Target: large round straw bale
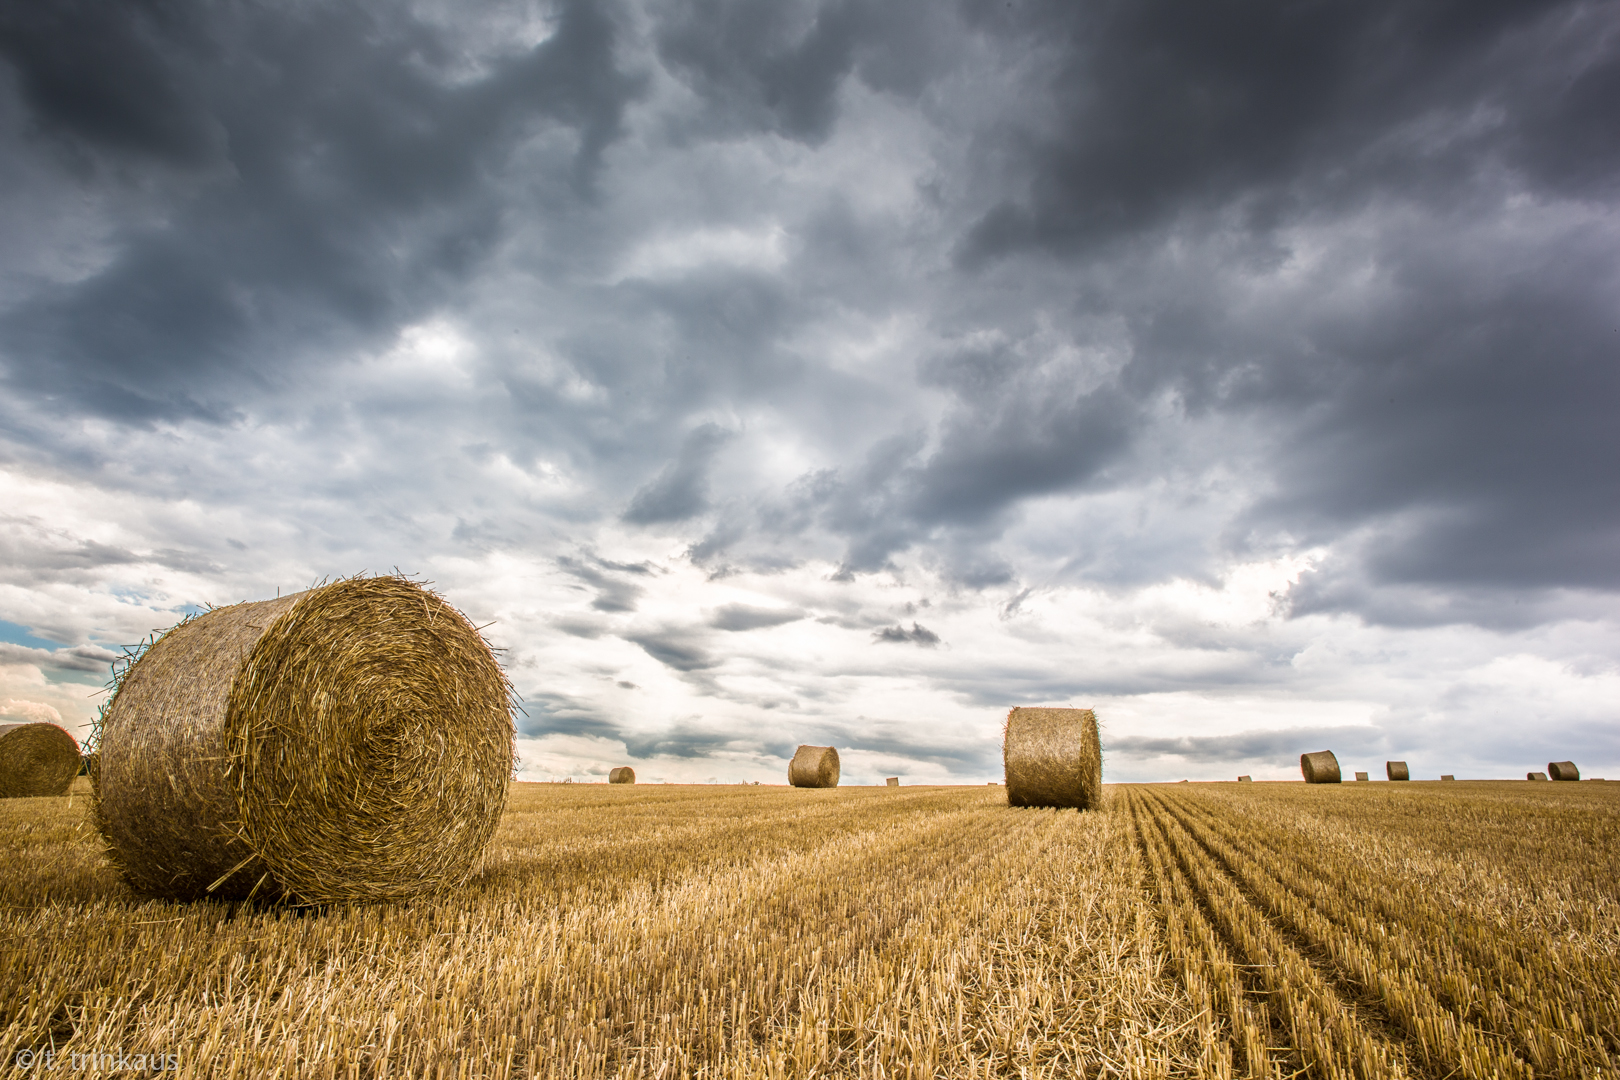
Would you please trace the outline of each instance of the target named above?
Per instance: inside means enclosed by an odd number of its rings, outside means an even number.
[[[46,722],[0,724],[0,798],[57,796],[66,794],[81,765],[79,746],[73,736],[58,725]]]
[[[1547,770],[1548,775],[1552,781],[1578,781],[1580,777],[1579,771],[1574,762],[1568,761],[1549,763]]]
[[[623,767],[615,767],[610,770],[609,779],[609,784],[635,784],[636,780],[634,771],[632,767],[625,766]]]
[[[1341,782],[1342,778],[1339,765],[1335,755],[1330,751],[1301,754],[1300,765],[1305,781],[1312,784],[1336,784]]]
[[[1102,757],[1096,717],[1091,709],[1021,707],[1010,710],[1004,729],[1004,772],[1009,806],[1099,808],[1102,791]]]
[[[800,745],[789,765],[788,776],[790,784],[795,787],[818,788],[838,787],[840,772],[840,757],[834,747]]]
[[[1386,761],[1386,776],[1389,781],[1410,781],[1410,775],[1407,763],[1403,761]]]
[[[345,579],[295,595],[216,609],[167,631],[128,669],[101,722],[95,783],[98,825],[127,881],[140,893],[179,898],[281,895],[311,903],[392,900],[463,879],[499,822],[513,761],[510,689],[487,643],[460,613],[424,587],[399,577]]]
[[[1548,775],[1543,772],[1527,772],[1527,781],[1548,781]]]

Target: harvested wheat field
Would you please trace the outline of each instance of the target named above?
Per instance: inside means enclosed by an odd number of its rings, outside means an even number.
[[[100,852],[81,778],[70,797],[0,801],[0,1040],[5,1052],[175,1054],[181,1075],[220,1077],[619,1077],[1612,1076],[1620,1057],[1620,784],[1565,783],[1105,785],[1098,810],[1009,809],[1004,788],[515,785],[496,835],[467,884],[409,901],[309,907],[135,899]]]

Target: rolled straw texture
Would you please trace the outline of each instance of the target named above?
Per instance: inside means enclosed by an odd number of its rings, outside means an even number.
[[[1549,763],[1547,770],[1548,775],[1552,781],[1578,781],[1580,777],[1579,771],[1574,762],[1568,761]]]
[[[0,725],[0,798],[60,796],[66,794],[82,763],[77,741],[64,729],[52,723],[35,722]]]
[[[627,767],[615,767],[610,770],[609,779],[609,784],[635,784],[636,780],[633,768]]]
[[[810,788],[826,788],[838,786],[840,771],[839,756],[835,748],[800,745],[789,765],[788,778],[792,786]]]
[[[1342,779],[1339,764],[1334,754],[1330,751],[1301,754],[1300,762],[1302,773],[1307,783],[1316,784],[1340,783]]]
[[[1548,781],[1548,775],[1543,772],[1527,772],[1527,781]]]
[[[102,719],[94,777],[97,821],[115,863],[136,891],[169,898],[279,896],[311,903],[394,900],[463,879],[499,822],[513,760],[510,688],[489,647],[467,620],[430,590],[398,577],[346,579],[279,599],[219,608],[168,631],[129,668]]]
[[[1096,716],[1091,709],[1021,707],[1010,710],[1004,729],[1004,772],[1009,806],[1099,808],[1102,794],[1102,757]]]
[[[1407,763],[1403,761],[1386,761],[1386,776],[1389,781],[1410,781],[1410,774]]]

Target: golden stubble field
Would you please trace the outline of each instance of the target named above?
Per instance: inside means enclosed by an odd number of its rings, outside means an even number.
[[[514,785],[506,817],[478,873],[461,889],[412,903],[298,910],[135,900],[108,869],[88,822],[86,797],[0,801],[0,1052],[58,1075],[131,1075],[116,1056],[161,1055],[183,1075],[230,1077],[909,1077],[1236,1076],[1595,1077],[1616,1075],[1620,1033],[1620,784],[1451,783],[1110,785],[1101,812],[1008,809],[1001,787],[800,790],[770,787]]]

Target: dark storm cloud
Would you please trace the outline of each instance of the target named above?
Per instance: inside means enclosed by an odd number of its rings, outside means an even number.
[[[682,521],[700,514],[708,508],[707,491],[707,471],[714,457],[731,437],[731,433],[712,423],[700,426],[686,437],[676,458],[653,480],[636,492],[623,516],[625,521],[635,524],[652,524]]]
[[[938,634],[913,621],[910,629],[897,625],[880,629],[873,634],[873,641],[883,643],[908,643],[930,648],[936,647],[942,642]]]
[[[800,620],[806,617],[806,612],[795,609],[781,609],[763,608],[737,603],[720,606],[709,615],[709,625],[724,631],[739,632],[772,627]]]
[[[314,351],[344,349],[375,340],[442,298],[499,236],[500,208],[488,188],[489,175],[518,138],[549,122],[577,132],[570,184],[553,197],[574,200],[584,194],[640,83],[614,67],[614,23],[586,2],[563,6],[553,35],[534,48],[498,58],[471,81],[451,70],[462,57],[438,32],[393,6],[376,12],[359,2],[311,5],[70,3],[8,6],[0,17],[0,46],[38,144],[63,156],[92,185],[138,184],[168,194],[162,222],[119,234],[110,262],[84,280],[48,287],[5,316],[0,333],[10,385],[115,417],[229,416],[237,395],[287,382],[287,367]]]
[[[34,648],[0,641],[0,664],[28,664],[51,670],[88,672],[106,676],[110,674],[111,666],[118,658],[118,654],[94,645],[84,645],[53,650]]]

